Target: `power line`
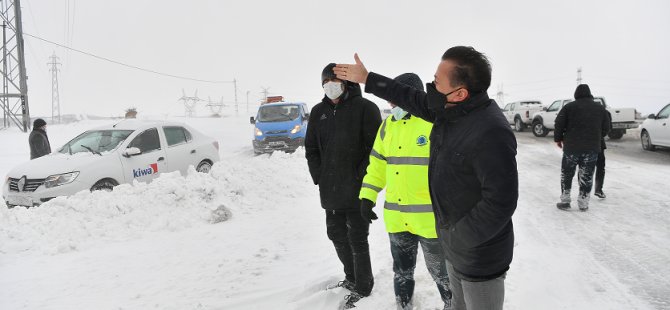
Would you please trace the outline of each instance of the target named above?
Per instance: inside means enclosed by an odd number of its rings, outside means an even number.
[[[22,33],[26,36],[52,44],[63,48],[105,61],[126,67],[146,72],[168,77],[199,82],[208,83],[219,84],[230,83],[234,83],[234,81],[220,81],[206,80],[175,75],[156,71],[124,63],[104,57],[70,47],[36,36],[26,33]]]

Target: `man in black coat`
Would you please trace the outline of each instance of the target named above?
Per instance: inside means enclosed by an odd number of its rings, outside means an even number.
[[[570,208],[572,182],[577,166],[579,166],[579,185],[578,206],[581,211],[587,211],[593,182],[594,171],[601,148],[602,138],[607,135],[610,127],[610,121],[604,106],[595,101],[587,84],[579,84],[575,91],[575,101],[566,104],[556,116],[554,140],[559,148],[563,148],[563,154],[561,170],[561,192],[560,201],[557,205],[558,209],[566,210]]]
[[[502,309],[504,298],[504,280],[513,256],[514,238],[512,216],[516,208],[518,196],[518,175],[516,163],[516,139],[506,119],[495,101],[489,98],[486,91],[490,85],[491,67],[486,57],[471,47],[459,46],[449,49],[445,52],[435,74],[435,82],[427,84],[427,92],[412,88],[375,73],[367,71],[356,54],[356,64],[337,65],[335,72],[339,78],[366,84],[365,91],[394,103],[412,114],[433,123],[429,168],[429,184],[438,235],[445,252],[453,297],[453,309]]]
[[[321,80],[326,95],[311,111],[305,141],[305,149],[310,173],[315,185],[319,186],[321,205],[325,210],[328,237],[333,242],[338,256],[344,266],[345,278],[339,285],[349,289],[352,293],[347,298],[346,308],[354,307],[355,302],[370,294],[374,283],[371,267],[368,242],[369,222],[361,217],[359,194],[369,161],[369,157],[381,120],[379,108],[375,104],[361,96],[361,90],[358,84],[343,81],[336,78],[332,70],[335,64],[331,63],[323,69]]]
[[[605,173],[606,160],[605,155],[605,150],[607,147],[604,137],[601,140],[601,150],[598,155],[598,159],[596,164],[595,177],[595,190],[594,195],[602,199],[607,198],[603,190],[604,181]],[[611,131],[612,126],[611,121],[611,113],[606,110],[609,123],[609,130]]]
[[[29,144],[30,148],[31,160],[37,158],[47,155],[51,153],[51,149],[50,144],[46,131],[46,123],[43,119],[39,118],[33,122],[33,129],[29,136]]]

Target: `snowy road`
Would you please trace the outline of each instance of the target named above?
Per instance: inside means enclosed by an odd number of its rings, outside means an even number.
[[[84,194],[29,210],[0,210],[0,309],[335,309],[346,292],[338,290],[323,291],[324,284],[342,278],[341,268],[325,232],[325,218],[319,206],[317,189],[310,181],[303,153],[253,156],[250,144],[251,128],[246,117],[222,119],[191,119],[186,122],[224,142],[221,150],[222,160],[208,176],[172,177],[137,188],[129,186],[112,193]],[[670,309],[670,224],[670,188],[666,179],[670,174],[670,151],[643,152],[633,132],[607,145],[606,200],[593,199],[589,212],[556,210],[561,154],[550,137],[536,138],[527,132],[517,134],[519,145],[520,200],[514,219],[516,236],[515,258],[507,277],[506,309]],[[376,285],[371,296],[361,301],[358,309],[394,309],[392,281],[393,274],[387,236],[380,219],[371,227],[370,244]],[[439,309],[440,298],[420,257],[416,272],[417,282],[415,296],[417,309]],[[9,168],[25,158],[27,150],[6,148],[23,143],[25,136],[17,132],[0,132],[0,174],[4,175]],[[49,128],[55,144],[60,144],[92,123]],[[205,214],[222,203],[234,214],[229,221],[211,225]],[[162,196],[176,195],[181,203],[172,205]],[[146,203],[134,205],[127,201],[144,199]],[[125,212],[113,212],[115,205]]]

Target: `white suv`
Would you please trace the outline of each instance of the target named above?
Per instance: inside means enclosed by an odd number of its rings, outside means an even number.
[[[656,146],[670,147],[670,104],[668,104],[656,115],[652,114],[648,116],[641,126],[641,141],[643,149],[651,151],[655,150]]]
[[[149,181],[163,172],[179,171],[184,175],[192,164],[199,172],[209,172],[214,162],[219,160],[219,146],[217,141],[198,132],[184,124],[167,122],[148,122],[130,120],[87,131],[74,138],[56,152],[19,165],[9,172],[3,185],[3,197],[8,207],[19,206],[35,206],[58,196],[68,196],[83,190],[110,190],[115,186],[122,183],[130,183],[134,180]]]

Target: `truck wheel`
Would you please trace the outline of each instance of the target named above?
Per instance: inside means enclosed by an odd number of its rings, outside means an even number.
[[[613,129],[608,133],[608,137],[613,140],[621,139],[625,133],[625,130],[617,129]]]
[[[652,144],[650,136],[646,130],[643,130],[641,134],[641,140],[642,148],[645,150],[649,151],[653,151],[656,149],[655,145]]]
[[[120,185],[115,180],[111,179],[107,178],[109,179],[104,179],[100,180],[93,185],[90,190],[91,192],[101,190],[111,192],[115,186]]]
[[[212,163],[207,160],[202,160],[198,165],[196,169],[197,172],[205,173],[209,173],[210,172],[212,167]]]
[[[543,125],[540,121],[535,121],[534,123],[533,121],[532,128],[533,134],[537,137],[545,137],[549,132],[549,130],[545,127]]]
[[[518,132],[523,132],[525,128],[525,124],[522,122],[521,118],[518,118],[518,116],[515,120],[515,130]]]

